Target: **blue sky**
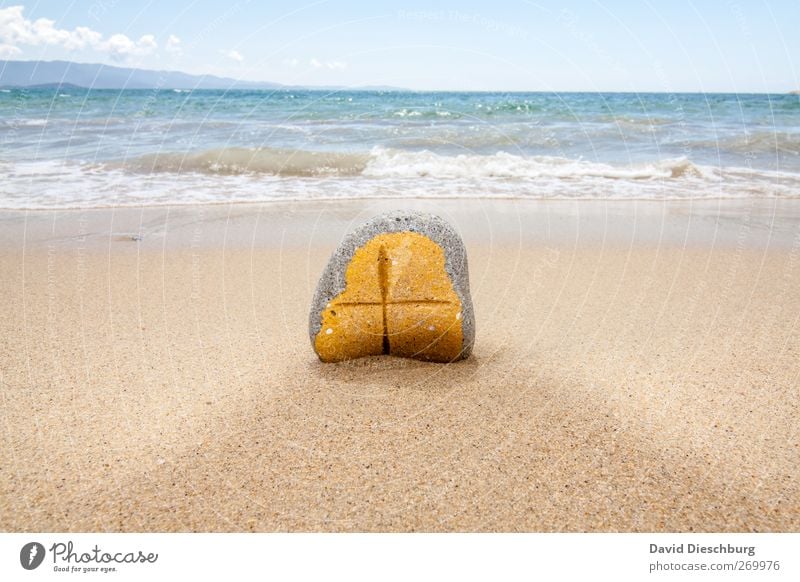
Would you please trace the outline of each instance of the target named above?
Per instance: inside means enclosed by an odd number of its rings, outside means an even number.
[[[651,2],[550,2],[503,1],[489,2],[378,2],[332,1],[304,2],[209,1],[181,2],[126,2],[122,0],[41,1],[37,2],[0,2],[0,59],[60,59],[179,70],[293,84],[389,85],[428,90],[685,91],[778,92],[800,88],[800,2],[793,0],[761,2],[740,0]]]

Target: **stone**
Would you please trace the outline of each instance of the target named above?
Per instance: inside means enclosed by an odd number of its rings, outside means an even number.
[[[416,212],[396,211],[375,217],[348,234],[330,258],[317,286],[309,318],[309,337],[314,350],[323,362],[334,362],[368,356],[385,354],[436,362],[449,362],[469,357],[474,343],[475,325],[470,291],[466,250],[460,237],[448,223],[436,215]]]

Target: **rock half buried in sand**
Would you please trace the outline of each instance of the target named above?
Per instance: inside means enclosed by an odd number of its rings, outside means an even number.
[[[374,355],[386,354],[438,362],[448,362],[468,357],[472,349],[475,332],[473,309],[469,289],[467,256],[462,240],[449,224],[436,215],[413,212],[390,212],[376,217],[349,233],[331,257],[317,286],[309,319],[309,335],[314,350],[323,362],[332,362]]]

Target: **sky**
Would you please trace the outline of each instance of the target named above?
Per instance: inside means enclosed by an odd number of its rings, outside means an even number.
[[[53,0],[0,2],[0,59],[31,60],[65,60],[221,75],[241,79],[305,85],[387,85],[420,90],[747,92],[784,92],[800,88],[800,0],[750,1],[743,0],[605,1],[417,1],[399,2],[313,1],[193,1]]]

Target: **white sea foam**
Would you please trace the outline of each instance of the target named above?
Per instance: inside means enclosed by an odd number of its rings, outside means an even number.
[[[465,154],[453,156],[445,156],[426,151],[414,152],[374,148],[362,174],[371,177],[407,177],[470,178],[513,178],[528,179],[551,178],[571,179],[585,177],[640,180],[647,179],[664,179],[684,177],[701,177],[705,175],[702,168],[693,164],[686,158],[665,159],[657,162],[626,166],[614,166],[603,163],[549,156],[523,156],[501,152],[486,156]]]
[[[45,118],[26,118],[24,119],[10,119],[3,121],[0,120],[0,124],[5,125],[8,127],[40,127],[45,126],[51,121]]]
[[[653,162],[617,166],[604,163],[553,156],[525,156],[501,152],[491,155],[464,154],[458,155],[445,155],[426,151],[407,151],[377,147],[366,153],[325,152],[266,148],[225,148],[197,152],[153,154],[106,164],[108,169],[121,169],[136,173],[202,173],[215,175],[262,174],[289,177],[363,176],[370,178],[433,178],[518,179],[535,180],[544,178],[577,179],[584,177],[629,180],[644,180],[710,177],[714,171],[692,163],[686,158],[669,158]]]
[[[377,148],[366,154],[323,153],[288,150],[249,150],[238,148],[189,154],[152,155],[116,163],[84,163],[47,160],[28,162],[0,162],[0,207],[22,209],[161,205],[378,198],[632,199],[677,200],[725,198],[800,198],[800,174],[735,167],[699,166],[684,158],[615,166],[593,161],[541,156],[521,156],[509,154],[447,156],[424,151],[412,152]]]

